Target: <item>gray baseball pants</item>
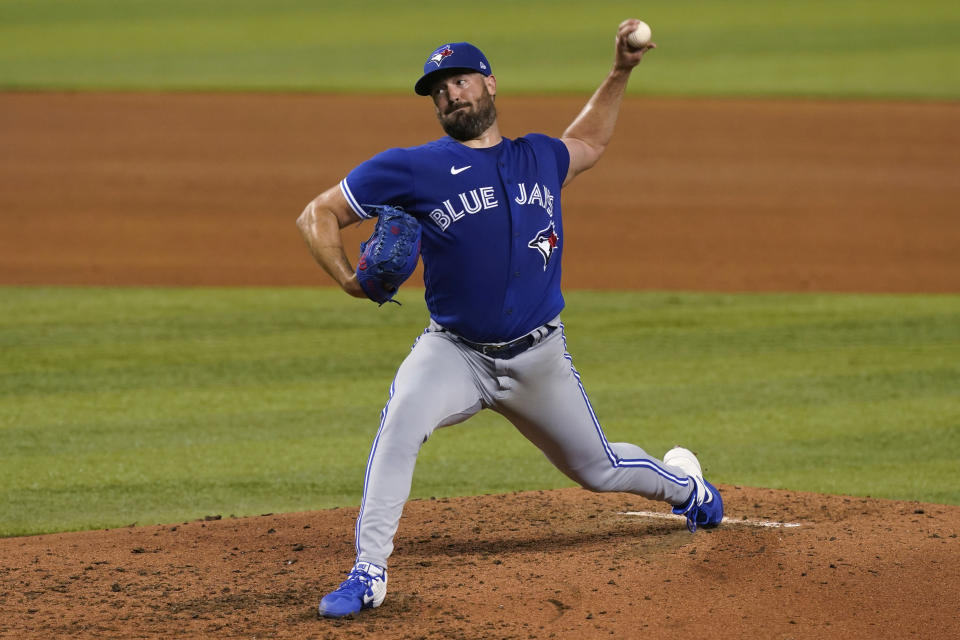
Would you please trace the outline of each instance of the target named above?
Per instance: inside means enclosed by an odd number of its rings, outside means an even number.
[[[356,526],[357,559],[386,568],[404,505],[408,498],[419,450],[436,428],[460,423],[486,407],[503,415],[562,472],[586,489],[597,492],[627,492],[676,505],[686,502],[694,486],[682,470],[664,464],[633,444],[607,442],[567,351],[563,327],[558,319],[550,324],[558,328],[544,337],[543,327],[535,333],[540,342],[507,361],[486,356],[465,345],[433,321],[397,370],[368,461],[361,507]]]

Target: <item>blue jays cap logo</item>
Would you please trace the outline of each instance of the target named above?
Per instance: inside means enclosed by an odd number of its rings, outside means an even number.
[[[490,76],[492,72],[490,65],[483,53],[475,46],[467,42],[455,42],[442,45],[433,51],[423,65],[423,74],[415,85],[415,92],[424,96],[429,95],[430,81],[432,74],[451,69],[462,69],[478,72],[485,76]]]
[[[435,63],[439,67],[446,57],[452,56],[454,52],[450,45],[444,45],[436,50],[427,61]]]

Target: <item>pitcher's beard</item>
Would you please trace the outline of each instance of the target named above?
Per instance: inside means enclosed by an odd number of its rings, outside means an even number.
[[[438,113],[438,119],[447,135],[461,142],[476,139],[495,122],[497,115],[493,99],[486,91],[478,103],[476,111],[466,107],[443,116]]]

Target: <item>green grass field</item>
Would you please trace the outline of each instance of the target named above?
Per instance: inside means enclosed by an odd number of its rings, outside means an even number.
[[[404,306],[380,308],[328,289],[153,289],[0,287],[0,535],[179,521],[211,514],[244,515],[358,504],[366,458],[392,376],[427,320],[421,291],[403,291]],[[711,478],[719,482],[960,504],[960,481],[955,470],[960,443],[960,296],[750,295],[573,292],[564,315],[571,352],[610,440],[635,442],[659,455],[678,442],[700,451]],[[414,485],[414,496],[463,495],[572,485],[500,417],[487,411],[461,426],[438,431],[422,451]]]
[[[954,0],[808,0],[804,2],[680,0],[581,2],[577,0],[491,0],[480,4],[425,0],[419,2],[295,0],[0,0],[0,89],[118,89],[409,92],[427,53],[444,39],[475,41],[490,57],[502,88],[512,93],[591,92],[611,63],[614,28],[625,17],[640,17],[651,24],[658,47],[630,91],[658,94],[710,96],[816,96],[866,98],[960,99],[960,10]]]

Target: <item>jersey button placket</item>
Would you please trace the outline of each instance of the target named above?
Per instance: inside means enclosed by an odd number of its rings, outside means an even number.
[[[517,262],[518,242],[520,235],[516,230],[516,226],[520,213],[514,200],[513,191],[510,187],[515,182],[506,172],[506,162],[498,161],[498,170],[506,195],[511,235],[514,241],[510,243],[509,265],[511,270],[507,273],[518,274],[519,272],[516,267]],[[504,301],[504,317],[511,317],[514,311],[514,307],[518,292],[511,282],[516,282],[516,274],[506,286]]]
[[[521,258],[526,244],[519,229],[523,220],[523,212],[520,205],[515,202],[511,193],[509,204],[511,215],[510,221],[511,225],[511,252],[509,268],[510,279],[511,283],[507,286],[507,295],[505,300],[506,314],[511,315],[516,306],[516,301],[523,296],[522,279],[522,273],[520,267]]]

